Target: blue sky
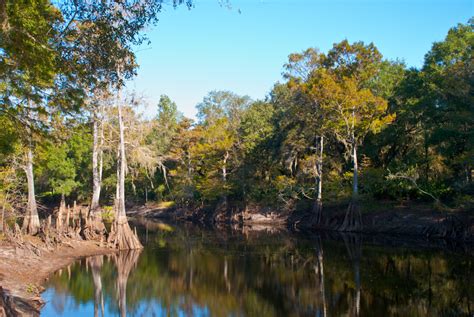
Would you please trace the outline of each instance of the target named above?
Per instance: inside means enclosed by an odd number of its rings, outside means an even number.
[[[422,65],[424,55],[430,48],[433,42],[442,40],[450,27],[467,22],[474,13],[474,0],[268,0],[231,0],[231,9],[219,5],[219,0],[195,0],[195,7],[189,11],[185,6],[174,9],[170,6],[165,7],[156,26],[145,30],[151,41],[150,45],[141,47],[137,53],[139,66],[138,76],[127,86],[148,98],[148,106],[143,109],[147,118],[156,115],[156,105],[161,94],[166,94],[177,103],[179,110],[189,117],[194,117],[196,104],[211,90],[229,90],[242,95],[248,95],[254,99],[262,99],[267,95],[274,83],[281,80],[282,67],[290,53],[299,52],[309,47],[317,47],[326,52],[335,42],[347,39],[351,42],[355,41],[374,42],[386,59],[401,58],[409,65],[418,67]]]

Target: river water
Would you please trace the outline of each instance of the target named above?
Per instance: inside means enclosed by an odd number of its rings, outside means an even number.
[[[276,230],[253,231],[224,229],[208,229],[189,224],[171,225],[149,222],[138,226],[145,248],[141,251],[122,252],[116,255],[85,258],[55,274],[50,279],[43,294],[46,303],[41,316],[294,316],[474,316],[474,260],[469,250],[403,241],[395,242],[393,238],[383,237],[378,240],[356,235],[298,235]]]

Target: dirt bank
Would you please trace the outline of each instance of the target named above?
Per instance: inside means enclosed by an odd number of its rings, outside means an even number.
[[[81,257],[115,252],[114,250],[98,246],[98,242],[73,240],[65,242],[60,246],[52,250],[47,248],[39,238],[33,237],[25,237],[25,240],[31,243],[36,248],[32,249],[20,248],[6,241],[0,241],[0,316],[38,316],[40,310],[45,303],[39,295],[43,290],[42,285],[52,273],[70,264]]]
[[[139,217],[162,219],[168,219],[176,221],[185,220],[216,226],[223,224],[231,224],[251,228],[257,228],[261,225],[285,226],[292,230],[316,231],[320,230],[333,231],[339,231],[347,209],[347,204],[328,206],[323,208],[322,219],[320,223],[315,223],[313,213],[309,210],[276,210],[265,206],[249,205],[244,209],[226,209],[221,206],[200,208],[158,208],[154,205],[140,206],[130,209],[133,215]],[[362,213],[361,217],[363,226],[357,232],[368,234],[385,234],[407,236],[416,236],[424,238],[453,240],[474,243],[474,211],[460,211],[452,212],[438,211],[425,204],[416,204],[400,206],[396,206],[386,203],[371,209],[361,205]]]

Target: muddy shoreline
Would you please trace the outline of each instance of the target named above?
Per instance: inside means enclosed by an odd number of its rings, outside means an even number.
[[[130,215],[136,217],[142,217],[146,219],[160,219],[176,221],[187,221],[204,224],[216,228],[227,225],[243,228],[247,230],[258,230],[269,226],[274,227],[284,227],[292,231],[309,233],[321,231],[338,232],[344,219],[346,209],[340,206],[324,208],[322,219],[319,223],[315,223],[313,214],[309,211],[301,211],[275,210],[267,207],[253,206],[244,210],[235,209],[231,210],[219,207],[191,208],[182,208],[174,207],[162,208],[151,205],[130,207]],[[451,212],[439,211],[422,206],[413,206],[366,212],[362,212],[362,229],[353,232],[368,235],[387,235],[435,240],[456,241],[474,245],[474,211]]]
[[[109,248],[99,246],[98,242],[90,241],[71,240],[52,250],[48,250],[44,244],[39,238],[33,237],[28,237],[29,241],[38,248],[39,252],[34,252],[16,247],[11,243],[4,241],[0,242],[0,316],[39,316],[41,308],[44,306],[44,301],[41,297],[41,293],[44,289],[43,285],[53,273],[67,266],[80,258],[90,256],[104,254],[108,254],[116,252]]]

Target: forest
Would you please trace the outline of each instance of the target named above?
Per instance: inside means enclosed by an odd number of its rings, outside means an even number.
[[[386,60],[373,43],[341,41],[326,52],[313,48],[290,54],[282,70],[285,81],[276,83],[265,100],[256,100],[227,91],[210,91],[197,106],[197,120],[184,117],[171,99],[164,94],[156,104],[156,115],[150,119],[143,118],[139,111],[147,98],[122,88],[126,76],[132,76],[135,69],[131,48],[115,43],[117,47],[104,47],[120,56],[114,65],[97,51],[86,51],[92,34],[78,24],[63,31],[72,33],[65,35],[43,32],[38,28],[51,28],[60,18],[57,11],[43,12],[39,0],[37,8],[29,8],[28,15],[43,14],[40,25],[22,24],[24,16],[12,17],[3,31],[13,33],[3,38],[2,52],[1,165],[0,197],[3,224],[13,224],[17,218],[32,217],[62,203],[76,201],[95,210],[99,208],[108,216],[114,209],[121,173],[125,174],[123,187],[128,205],[153,201],[191,208],[228,203],[240,207],[254,204],[284,210],[311,209],[320,219],[324,204],[347,204],[356,207],[359,201],[393,201],[399,203],[425,202],[435,208],[467,210],[473,207],[474,123],[472,77],[473,21],[451,28],[443,41],[434,43],[421,69],[407,68],[402,60]],[[346,229],[358,228],[356,219],[345,223]],[[28,32],[33,31],[44,38],[30,39]],[[58,44],[47,37],[62,36]],[[28,51],[28,55],[18,53],[20,49]],[[39,45],[37,41],[43,42],[54,47]],[[27,28],[24,34],[17,27]],[[358,207],[347,210],[356,213]]]
[[[128,305],[137,312],[144,301],[158,311],[190,312],[196,308],[215,315],[301,315],[329,310],[341,314],[401,312],[471,315],[472,259],[464,243],[473,243],[474,177],[474,18],[450,27],[442,41],[434,42],[420,67],[409,67],[402,59],[386,59],[375,43],[343,40],[322,51],[317,44],[302,51],[290,52],[281,69],[281,78],[261,101],[226,90],[210,90],[197,105],[195,119],[184,116],[181,106],[164,93],[157,101],[129,87],[139,68],[137,50],[150,44],[146,31],[157,24],[164,7],[195,9],[191,0],[27,0],[0,0],[0,315],[18,314],[27,305],[36,317],[45,304],[39,295],[47,277],[67,266],[68,276],[59,271],[48,285],[58,296],[69,291],[78,302],[94,302],[94,314],[105,297],[110,309],[125,317]],[[399,236],[413,238],[412,249],[385,250],[385,244],[408,243]],[[452,241],[461,256],[447,256],[437,248],[447,248],[446,240]],[[60,297],[52,297],[56,311],[64,310]],[[117,305],[109,295],[115,280]],[[377,240],[377,233],[399,234]],[[143,109],[152,106],[154,115],[146,115]],[[228,0],[217,1],[222,6],[232,6]],[[373,237],[369,248],[361,241]],[[323,256],[323,242],[330,254]],[[338,300],[326,300],[326,292]]]

